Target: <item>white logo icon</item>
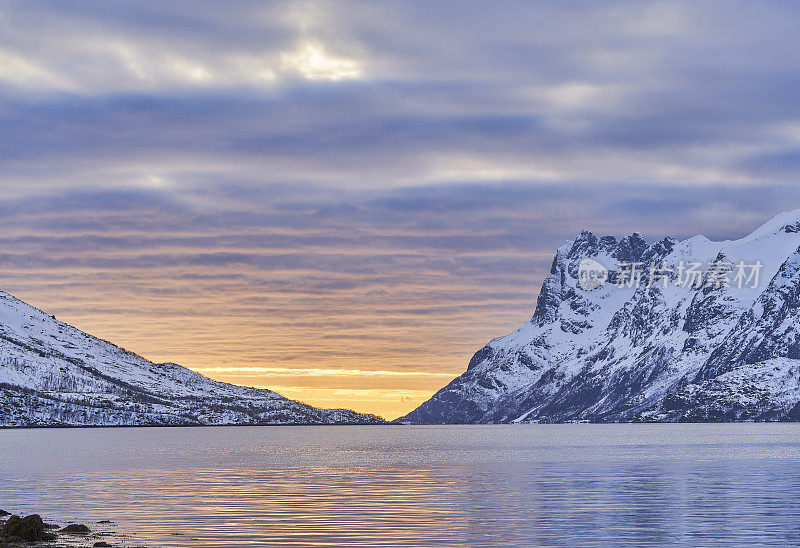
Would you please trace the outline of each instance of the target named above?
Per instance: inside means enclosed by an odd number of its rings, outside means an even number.
[[[609,273],[606,267],[592,259],[586,258],[581,261],[578,270],[578,286],[582,289],[588,291],[599,288],[604,285],[608,278]]]

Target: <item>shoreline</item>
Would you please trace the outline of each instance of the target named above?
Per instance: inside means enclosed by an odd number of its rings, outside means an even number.
[[[95,429],[118,428],[193,428],[256,427],[336,427],[359,426],[414,426],[388,421],[381,423],[339,423],[331,424],[309,423],[275,424],[179,424],[175,425],[163,424],[144,424],[140,425],[134,424],[112,425],[32,425],[11,426],[0,425],[0,430],[22,430],[27,429],[31,430],[48,429]]]
[[[146,548],[142,543],[128,544],[124,541],[136,540],[131,536],[123,534],[115,530],[116,524],[110,520],[101,520],[85,524],[67,520],[49,519],[45,520],[40,514],[27,514],[23,512],[17,514],[10,510],[0,509],[0,548],[20,548],[24,547],[43,548],[112,548],[126,546],[130,548]]]
[[[308,423],[280,424],[225,424],[143,425],[130,424],[122,425],[30,425],[12,426],[0,425],[0,431],[33,430],[104,429],[136,429],[159,428],[181,429],[202,428],[230,428],[239,427],[252,428],[267,427],[271,428],[314,427],[403,427],[480,426],[486,427],[501,426],[520,426],[541,425],[545,426],[586,424],[599,426],[608,425],[681,425],[762,424],[800,424],[800,419],[784,420],[751,420],[710,421],[624,421],[615,422],[585,421],[498,423],[437,423],[419,424],[390,421],[379,423],[344,423],[330,424]]]

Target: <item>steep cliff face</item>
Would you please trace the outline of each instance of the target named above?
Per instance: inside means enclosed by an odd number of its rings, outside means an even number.
[[[637,233],[619,240],[612,236],[598,236],[586,231],[558,249],[550,271],[543,284],[532,320],[508,335],[494,340],[476,353],[465,372],[401,421],[411,423],[487,423],[498,422],[800,420],[800,215],[800,210],[779,215],[740,241],[713,242],[700,235],[683,241],[667,238],[649,246]],[[608,273],[600,287],[580,282],[587,265],[601,265]]]
[[[105,341],[90,336],[0,291],[0,426],[133,425],[299,424],[347,424],[384,422],[379,418],[346,410],[323,410],[287,399],[272,391],[236,386],[211,380],[193,371],[172,363],[155,364]]]

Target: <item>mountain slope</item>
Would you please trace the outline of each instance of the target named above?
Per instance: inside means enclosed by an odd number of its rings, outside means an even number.
[[[112,344],[84,333],[0,291],[0,426],[109,425],[210,425],[233,424],[337,424],[382,423],[380,418],[347,410],[323,410],[287,399],[269,390],[242,387],[215,381],[175,364],[155,364]]]
[[[464,373],[399,422],[410,423],[491,423],[495,422],[800,420],[800,210],[781,214],[741,240],[714,242],[700,235],[680,242],[670,237],[649,246],[638,233],[618,240],[612,236],[599,237],[587,231],[560,247],[544,282],[531,320],[514,332],[494,340],[476,353]],[[607,282],[594,289],[578,281],[586,260],[607,269]],[[632,263],[639,263],[639,283],[631,283]],[[689,280],[689,265],[703,265],[702,269],[695,268]]]

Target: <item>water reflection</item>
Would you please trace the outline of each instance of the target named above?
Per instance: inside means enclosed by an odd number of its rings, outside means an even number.
[[[172,547],[283,546],[478,546],[711,545],[792,544],[800,537],[797,512],[800,501],[800,425],[560,425],[429,427],[121,429],[0,431],[0,504],[22,511],[37,511],[56,518],[83,521],[110,519],[142,540],[122,544]]]

